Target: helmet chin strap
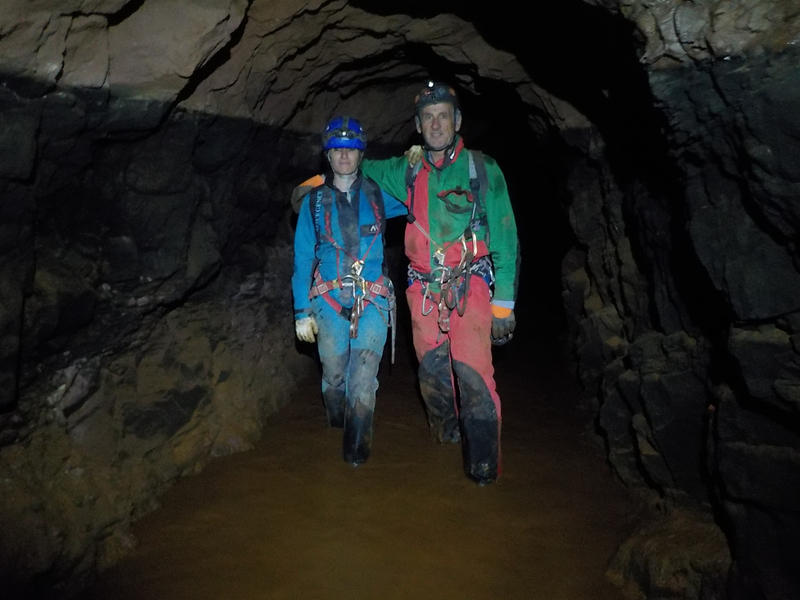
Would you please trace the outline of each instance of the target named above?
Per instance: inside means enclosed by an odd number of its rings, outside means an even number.
[[[457,137],[458,136],[454,135],[452,141],[447,145],[440,148],[436,148],[431,146],[426,142],[424,148],[428,153],[433,152],[444,152],[445,156],[444,156],[446,164],[447,163],[453,152],[457,142]]]

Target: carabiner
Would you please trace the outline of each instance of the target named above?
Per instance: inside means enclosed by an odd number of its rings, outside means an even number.
[[[426,300],[430,301],[429,289],[428,286],[423,284],[424,288],[423,298],[422,303],[422,316],[426,316],[432,312],[433,307],[433,303],[431,303],[430,307],[426,312],[425,307]]]

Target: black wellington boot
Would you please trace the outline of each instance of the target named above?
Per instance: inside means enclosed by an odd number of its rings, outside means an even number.
[[[344,461],[356,466],[366,462],[370,454],[373,431],[373,411],[357,400],[353,407],[348,406],[346,410],[344,427],[343,450]]]
[[[344,428],[346,400],[344,392],[330,387],[323,395],[323,399],[325,406],[329,427]]]
[[[498,424],[496,420],[482,420],[466,418],[461,421],[465,433],[463,442],[464,466],[466,476],[480,485],[484,485],[494,482],[498,476]]]
[[[454,366],[458,379],[461,396],[461,410],[459,416],[463,440],[464,468],[467,476],[481,486],[494,482],[499,474],[500,429],[498,416],[491,396],[483,380],[477,372],[468,365],[454,360]]]
[[[420,364],[418,373],[421,393],[425,402],[428,421],[431,433],[440,443],[458,443],[460,439],[459,425],[455,407],[455,391],[453,387],[449,351],[449,344],[446,342],[425,354]]]

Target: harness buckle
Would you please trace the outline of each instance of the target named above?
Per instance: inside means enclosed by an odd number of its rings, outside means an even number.
[[[444,289],[440,295],[440,299],[438,304],[439,314],[438,325],[441,333],[448,333],[450,329],[450,316],[452,309],[449,305],[445,297]]]
[[[440,267],[444,267],[445,256],[445,252],[443,248],[437,247],[435,251],[433,256],[433,260],[436,266]]]

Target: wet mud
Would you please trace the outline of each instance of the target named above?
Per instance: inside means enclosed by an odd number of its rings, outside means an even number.
[[[162,497],[163,506],[134,525],[138,547],[121,563],[102,574],[86,600],[325,599],[622,600],[621,592],[605,580],[605,570],[615,550],[632,528],[633,507],[622,485],[613,478],[592,435],[589,415],[579,410],[580,390],[554,347],[541,346],[531,351],[521,339],[500,350],[496,361],[498,389],[503,403],[502,476],[497,483],[481,488],[464,477],[460,444],[438,444],[432,439],[418,395],[412,365],[405,351],[398,351],[398,362],[390,370],[387,351],[381,368],[372,453],[368,462],[354,469],[341,459],[342,430],[328,428],[317,381],[304,382],[298,397],[267,423],[263,440],[255,450],[214,461],[202,474],[182,480]]]

